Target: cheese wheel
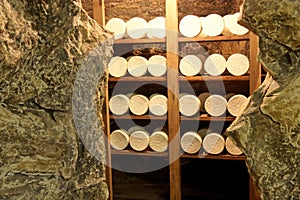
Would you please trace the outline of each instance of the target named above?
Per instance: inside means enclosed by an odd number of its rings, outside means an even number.
[[[201,147],[202,141],[201,137],[195,132],[190,131],[190,132],[183,133],[185,134],[181,137],[181,147],[183,151],[190,154],[194,154],[198,152],[199,151]]]
[[[235,76],[240,76],[245,74],[248,72],[249,68],[250,65],[249,60],[246,56],[242,54],[236,53],[237,54],[232,54],[227,60],[227,62],[226,67],[229,73]]]
[[[204,32],[203,34],[203,29],[201,28],[201,31],[200,32],[198,36],[201,37],[207,37],[207,36]],[[202,28],[202,24],[204,23],[205,17],[199,17],[199,18],[201,25]]]
[[[151,95],[149,102],[149,111],[154,115],[161,116],[166,114],[167,113],[168,105],[168,101],[166,96],[160,94],[156,94],[152,96]]]
[[[156,131],[151,134],[149,142],[149,145],[151,149],[157,152],[163,152],[167,150],[168,146],[168,136],[165,132],[161,131]]]
[[[207,113],[212,116],[220,116],[226,113],[227,102],[226,100],[223,96],[215,94],[214,95],[210,95],[206,100],[204,106]]]
[[[202,69],[202,64],[201,59],[194,55],[186,55],[181,59],[179,67],[181,73],[186,76],[194,76],[200,73],[201,67]]]
[[[133,76],[136,77],[140,77],[146,74],[147,72],[147,59],[141,56],[133,56],[128,59],[128,73]]]
[[[244,153],[233,143],[233,141],[228,137],[227,136],[225,146],[228,153],[232,154],[233,155],[240,155]]]
[[[130,136],[130,142],[129,142],[132,149],[134,149],[136,151],[142,151],[146,149],[148,147],[149,143],[149,133],[145,131],[134,131]]]
[[[218,76],[222,74],[226,70],[226,66],[227,64],[226,60],[222,55],[218,54],[211,54],[213,55],[209,55],[204,64],[204,68],[207,73],[212,76]]]
[[[130,38],[134,39],[138,39],[143,38],[147,36],[148,28],[148,24],[146,20],[142,18],[138,17],[134,17],[127,21],[126,25],[127,29],[127,34]]]
[[[110,98],[109,103],[109,107],[111,112],[116,115],[122,115],[128,112],[129,100],[129,98],[125,95],[119,94]]]
[[[106,29],[114,33],[114,39],[119,39],[124,38],[124,37],[126,34],[126,25],[125,21],[119,18],[112,18],[106,23],[105,27]]]
[[[127,130],[121,129],[120,129],[113,131],[110,135],[110,143],[113,148],[117,150],[122,150],[126,148],[128,146],[129,142],[129,137],[126,131]]]
[[[207,153],[216,155],[221,153],[224,149],[225,145],[225,142],[224,137],[217,133],[211,133],[207,135],[206,135],[204,139],[203,140],[203,147],[204,149]]]
[[[235,95],[230,98],[227,103],[227,109],[230,114],[234,116],[238,116],[246,107],[248,102],[248,98],[243,95],[239,94],[237,95]]]
[[[236,17],[232,16],[234,15],[229,14],[224,16],[223,15],[224,25],[224,29],[222,33],[222,35],[229,36],[234,35],[233,30],[236,25],[237,21],[236,22]]]
[[[135,95],[133,95],[129,100],[129,108],[132,113],[136,115],[141,115],[145,114],[148,110],[149,102],[148,98],[146,96],[139,94]]]
[[[111,59],[108,65],[108,71],[111,76],[116,77],[121,77],[125,75],[126,75],[127,69],[127,60],[125,58],[117,56],[116,56],[112,58]]]
[[[224,23],[223,19],[220,15],[216,14],[211,14],[207,16],[206,15],[205,19],[202,24],[203,34],[204,34],[208,36],[216,36],[221,35],[224,29]]]
[[[165,38],[166,36],[166,31],[165,27],[166,25],[166,21],[165,17],[156,17],[148,22],[149,31],[148,31],[150,36],[154,38]]]
[[[206,112],[204,105],[204,104],[206,100],[210,95],[210,93],[206,92],[202,93],[198,96],[198,97],[201,103],[200,110],[200,111],[204,113],[205,112]]]
[[[183,36],[188,37],[194,37],[198,35],[200,33],[201,29],[201,22],[198,16],[192,15],[186,15],[180,20],[179,27],[180,32]]]
[[[248,33],[249,31],[250,30],[244,27],[239,24],[238,25],[239,16],[240,18],[240,14],[239,12],[234,14],[233,13],[233,17],[235,17],[235,21],[236,21],[235,25],[232,29],[232,33],[236,35],[244,35]]]
[[[166,59],[164,56],[158,55],[152,55],[148,60],[147,68],[149,73],[153,76],[157,77],[162,76],[166,73],[167,70]]]
[[[129,136],[130,135],[134,132],[137,131],[146,131],[144,128],[144,127],[136,125],[137,126],[133,126],[129,128],[127,132]]]
[[[188,94],[182,94],[184,95],[180,95],[179,102],[179,109],[181,114],[187,116],[192,116],[199,112],[201,102],[200,101],[196,96]]]

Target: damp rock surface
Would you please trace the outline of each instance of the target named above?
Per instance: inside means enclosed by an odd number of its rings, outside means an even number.
[[[112,54],[112,35],[97,24],[82,8],[81,2],[77,0],[62,0],[46,1],[26,0],[22,1],[14,0],[0,0],[0,143],[0,199],[108,199],[108,193],[105,175],[105,152],[100,111],[103,104],[104,85],[106,81],[105,68]]]
[[[298,200],[300,197],[300,175],[299,171],[300,167],[300,36],[299,32],[300,24],[300,1],[288,0],[245,0],[243,7],[243,14],[241,22],[247,26],[259,36],[259,60],[264,66],[269,73],[263,83],[253,94],[247,108],[242,115],[238,117],[227,130],[227,134],[233,139],[246,155],[248,168],[259,190],[261,199],[265,200],[284,199]]]

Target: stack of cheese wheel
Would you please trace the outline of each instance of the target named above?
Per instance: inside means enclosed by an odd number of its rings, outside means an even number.
[[[246,107],[248,102],[248,98],[241,94],[237,94],[239,95],[234,95],[228,99],[227,104],[227,109],[229,113],[233,116],[238,116]]]
[[[225,58],[222,55],[218,54],[212,54],[210,55],[209,55],[204,64],[204,68],[207,73],[212,76],[218,76],[222,74],[226,70],[227,62]]]
[[[216,155],[221,153],[224,149],[225,146],[225,142],[224,137],[217,133],[209,133],[208,136],[207,134],[203,140],[203,147],[204,149],[207,153]]]
[[[205,92],[201,93],[198,97],[201,103],[200,110],[200,112],[204,112],[202,113],[206,112],[204,104],[206,100],[210,95],[210,93],[208,92]]]
[[[248,56],[246,56],[242,54],[236,53],[237,54],[232,54],[227,60],[227,62],[226,67],[229,73],[235,76],[240,76],[245,74],[248,72],[250,64],[249,65],[249,61],[247,57]]]
[[[143,95],[139,94],[133,94],[129,100],[129,109],[133,114],[138,115],[143,115],[148,111],[149,105],[149,101],[147,97]]]
[[[224,23],[223,19],[220,15],[216,14],[211,14],[205,17],[205,20],[202,21],[202,32],[204,35],[211,36],[216,36],[221,35],[224,29]]]
[[[135,77],[140,77],[146,74],[147,72],[147,59],[141,56],[133,56],[128,58],[128,70],[129,74]]]
[[[161,130],[156,130],[150,135],[149,145],[151,149],[157,152],[163,152],[167,150],[168,146],[168,136],[165,131]]]
[[[148,22],[148,26],[149,28],[147,36],[150,38],[165,38],[166,36],[166,31],[165,27],[166,21],[165,17],[156,17]]]
[[[128,37],[132,38],[133,39],[138,39],[146,37],[148,32],[148,24],[146,20],[142,18],[138,17],[134,17],[127,21],[126,25],[127,29],[127,33]]]
[[[124,37],[125,37],[126,33],[126,24],[123,19],[117,18],[112,18],[106,23],[105,27],[106,29],[114,33],[114,39],[120,39]]]
[[[122,150],[126,148],[128,146],[129,142],[129,136],[127,131],[123,129],[117,129],[112,132],[110,136],[110,143],[113,148],[117,150]]]
[[[179,29],[181,34],[186,37],[194,37],[198,35],[200,33],[201,29],[201,22],[198,16],[192,15],[188,15],[184,17],[180,20],[179,27]]]
[[[148,60],[147,67],[148,71],[152,76],[156,76],[157,77],[162,76],[166,73],[167,69],[166,62],[166,58],[164,56],[158,55],[152,55]]]
[[[116,77],[121,77],[126,75],[127,69],[127,60],[125,58],[117,56],[116,56],[112,58],[111,59],[108,65],[108,71],[111,76]]]
[[[179,109],[181,114],[187,116],[192,116],[199,112],[200,107],[201,103],[199,99],[194,95],[183,93],[181,95],[180,93],[179,104]]]
[[[205,109],[208,114],[212,116],[220,116],[226,113],[227,103],[226,98],[220,95],[214,94],[215,95],[210,95],[206,100],[204,104]]]
[[[150,96],[149,103],[149,110],[153,115],[160,116],[165,115],[167,112],[168,105],[167,104],[167,97],[163,95],[159,94],[154,94]]]
[[[122,115],[128,112],[129,104],[129,99],[126,95],[120,94],[116,95],[114,95],[114,96],[110,98],[109,103],[109,107],[111,112],[116,115]]]
[[[181,73],[186,76],[194,76],[200,73],[200,71],[202,68],[202,64],[201,59],[194,55],[186,55],[181,59],[179,67]]]
[[[142,129],[141,130],[137,130],[133,131],[130,135],[130,141],[129,141],[131,148],[135,150],[136,151],[143,151],[148,147],[149,143],[149,133],[146,131]]]
[[[227,152],[233,155],[241,155],[243,153],[233,142],[228,136],[226,139],[226,143],[225,145]]]
[[[195,132],[190,131],[185,133],[184,134],[181,138],[181,147],[183,151],[189,154],[194,154],[198,152],[199,151],[201,147],[202,141],[201,137]]]

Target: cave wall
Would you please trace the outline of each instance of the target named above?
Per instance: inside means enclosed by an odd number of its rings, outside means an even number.
[[[299,171],[300,167],[300,36],[299,32],[300,28],[300,1],[288,0],[245,0],[241,22],[248,27],[259,36],[259,60],[264,66],[269,73],[262,85],[251,97],[249,104],[243,114],[236,119],[227,131],[228,135],[234,139],[234,140],[243,151],[247,157],[247,164],[250,172],[260,192],[261,199],[273,200],[278,199],[288,199],[295,200],[300,198],[300,175]]]
[[[96,112],[101,109],[103,101],[103,86],[106,80],[104,69],[112,53],[111,42],[111,34],[107,32],[94,21],[88,15],[82,8],[81,2],[77,0],[55,0],[50,2],[33,0],[28,1],[8,0],[0,0],[0,143],[0,199],[107,199],[108,195],[107,185],[105,181],[104,146],[102,135],[101,115]]]

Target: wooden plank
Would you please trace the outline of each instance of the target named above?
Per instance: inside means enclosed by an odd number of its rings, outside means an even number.
[[[236,156],[228,154],[212,155],[204,153],[206,154],[187,154],[185,153],[180,157],[185,158],[200,159],[204,159],[221,160],[238,160],[243,161],[247,158],[244,155]]]
[[[250,80],[250,76],[247,75],[243,76],[232,76],[229,75],[225,76],[179,76],[179,81],[187,81],[191,82],[204,81],[248,81]]]
[[[257,59],[258,53],[258,38],[254,33],[250,32],[250,56],[249,60],[250,64],[250,96],[261,84],[261,66],[258,62],[258,57]]]
[[[249,180],[250,198],[248,199],[253,200],[260,200],[261,198],[260,199],[259,194],[257,190],[256,191],[256,187],[255,184],[251,176],[249,176]]]
[[[110,144],[109,140],[110,132],[110,122],[109,103],[108,82],[108,81],[106,81],[105,90],[105,106],[103,110],[103,120],[105,124],[105,137],[106,157],[106,179],[108,187],[109,193],[109,200],[113,200],[113,188],[112,183],[113,179],[112,174],[111,152]],[[108,78],[108,72],[106,72],[107,76]]]
[[[110,115],[109,118],[112,119],[116,119],[121,120],[119,119],[123,120],[122,119],[127,120],[131,119],[134,120],[151,120],[149,119],[154,120],[167,120],[167,116],[165,115],[161,116],[149,115],[143,115],[139,116],[135,115]]]
[[[112,148],[111,153],[113,155],[132,155],[137,156],[154,157],[167,157],[168,155],[168,153],[166,152],[157,152],[150,150],[146,150],[141,152],[137,152],[133,150],[124,150],[118,151],[120,150],[113,150]]]
[[[104,0],[93,0],[93,19],[97,21],[100,25],[105,26],[105,9]]]
[[[109,77],[109,82],[120,82],[118,81],[127,82],[164,82],[166,81],[166,77],[157,77],[149,76],[135,77],[128,76],[119,78],[113,77]]]
[[[199,116],[195,116],[191,117],[181,116],[181,120],[198,121],[224,121],[231,122],[236,118],[232,116],[216,117],[209,116],[208,114],[202,114]]]
[[[230,36],[223,36],[223,35],[211,37],[199,37],[199,36],[191,38],[186,37],[182,37],[178,38],[178,41],[181,42],[196,42],[194,41],[201,42],[208,42],[225,41],[236,41],[245,40],[249,40],[250,37],[249,34],[245,34],[247,35],[236,36],[238,35]]]
[[[164,37],[163,39],[157,38],[150,39],[148,38],[143,38],[139,39],[119,39],[114,41],[114,44],[146,44],[161,43],[165,43],[166,41],[166,40]]]
[[[179,94],[178,67],[179,60],[178,59],[178,0],[166,0],[166,28],[167,34],[166,38],[167,52],[167,63],[168,69],[167,73],[168,95],[168,122],[169,142],[170,140],[169,149],[169,156],[170,164],[169,168],[170,172],[170,199],[175,200],[181,200],[181,165],[179,157],[180,153],[180,138],[179,119],[180,121],[179,112],[179,104],[178,100]]]

